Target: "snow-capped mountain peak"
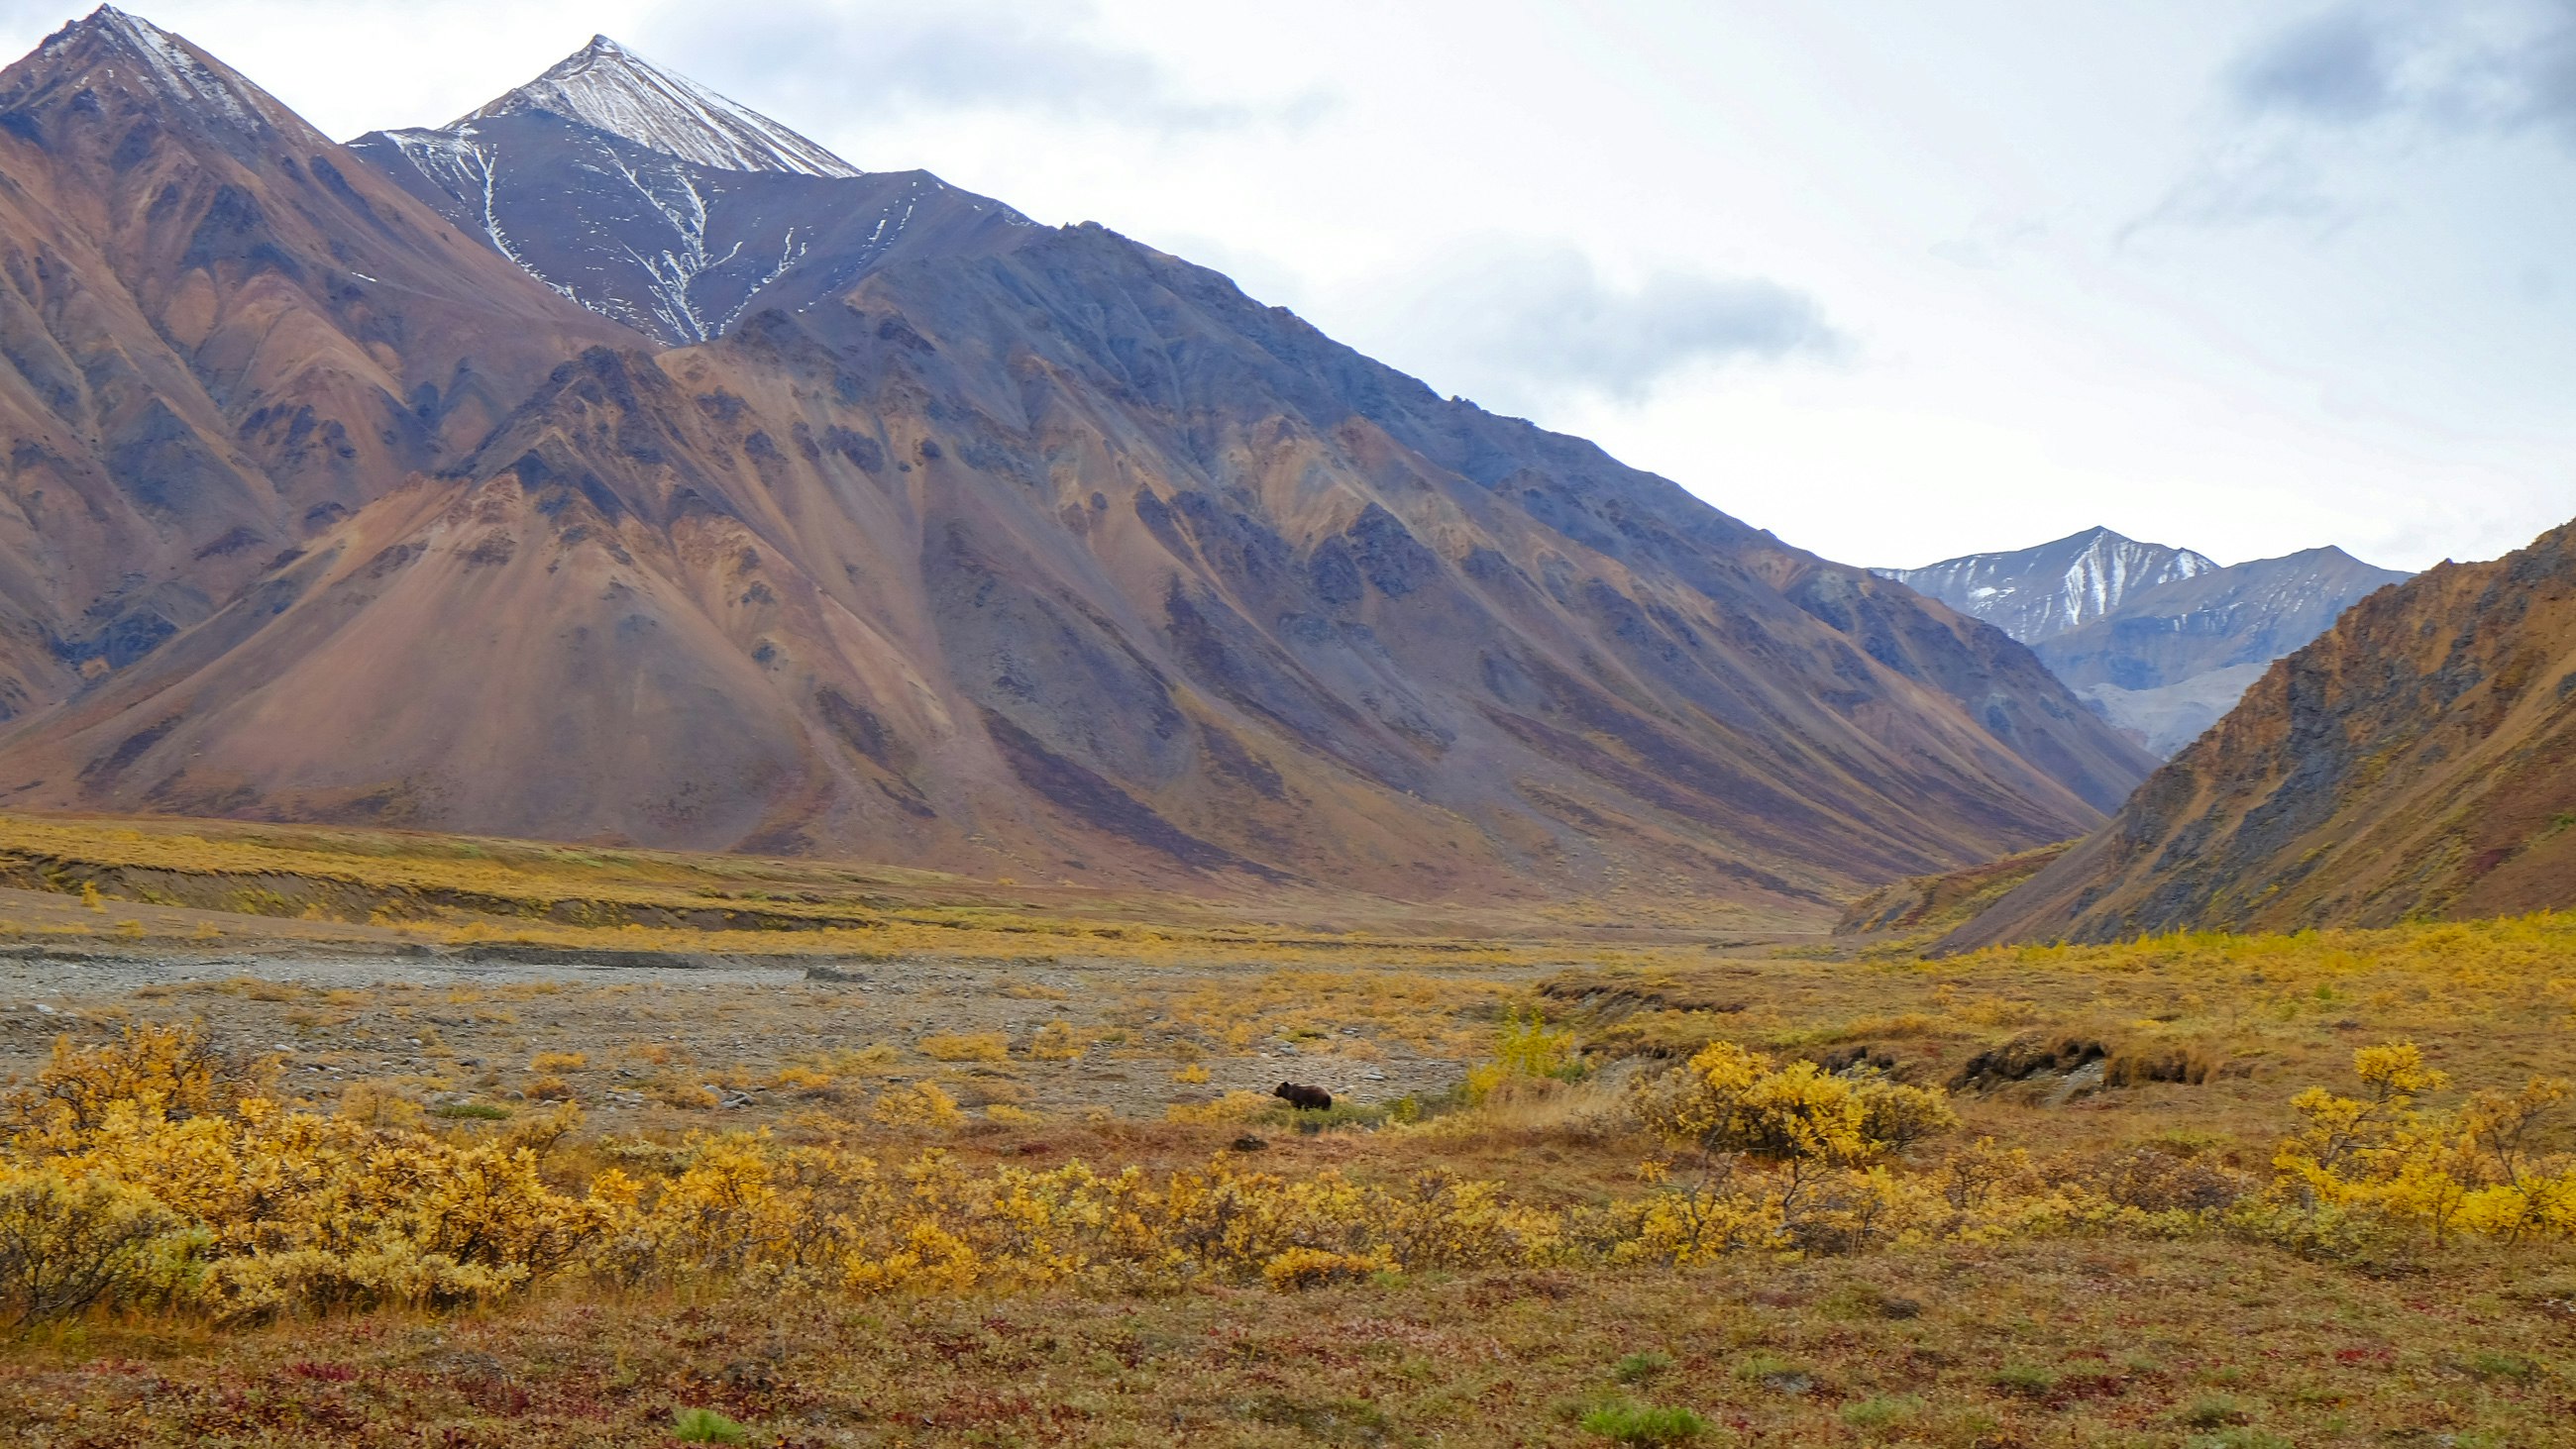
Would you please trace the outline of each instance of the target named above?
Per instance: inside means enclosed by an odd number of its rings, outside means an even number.
[[[2100,618],[2140,591],[2215,571],[2220,565],[2191,550],[2132,540],[2105,528],[2098,527],[2053,542],[2013,552],[1968,555],[1919,568],[1873,570],[1994,624],[2026,643],[2033,643]]]
[[[2054,596],[2056,629],[2072,629],[2119,607],[2133,592],[2211,572],[2219,567],[2214,561],[2187,548],[2167,550],[2159,545],[2139,543],[2098,527],[2062,572]]]
[[[668,73],[602,35],[536,79],[445,127],[370,132],[347,143],[417,199],[560,293],[670,346],[692,345],[722,337],[746,317],[822,306],[873,270],[921,247],[952,256],[1030,223],[1010,208],[957,190],[922,172],[862,172],[789,129]]]
[[[50,61],[89,64],[114,76],[122,71],[182,107],[183,111],[255,128],[272,123],[255,90],[207,60],[178,37],[142,19],[103,4],[87,16],[56,31],[41,44],[35,55]]]
[[[454,133],[468,130],[474,122],[533,110],[553,112],[663,154],[718,170],[782,172],[822,177],[853,177],[865,174],[815,142],[770,119],[646,61],[607,36],[601,35],[530,83],[500,97],[443,128]]]

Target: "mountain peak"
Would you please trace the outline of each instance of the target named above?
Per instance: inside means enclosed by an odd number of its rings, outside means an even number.
[[[2119,607],[2127,597],[2143,590],[2217,570],[2216,562],[2196,552],[2132,539],[2098,525],[2047,543],[2015,551],[1966,555],[1918,568],[1873,570],[1996,625],[2026,644],[2081,626]]]
[[[2215,562],[2193,550],[2138,540],[2104,525],[2096,525],[2049,544],[2039,545],[2035,551],[2070,549],[2077,551],[2089,548],[2125,548],[2167,554],[2193,561],[2191,566],[2202,571],[2219,567]]]
[[[475,121],[535,110],[549,111],[678,159],[717,169],[850,177],[863,173],[815,142],[774,121],[643,59],[606,35],[595,35],[587,45],[527,84],[456,120],[446,130],[467,130]]]
[[[127,79],[116,74],[121,61],[132,68],[132,82],[156,92],[195,114],[255,128],[276,124],[274,103],[265,103],[261,92],[178,36],[112,6],[104,5],[55,32],[12,72],[35,61],[47,62],[48,85],[68,78],[86,86],[95,71],[105,70],[107,79]],[[77,74],[66,78],[63,67],[77,68]]]

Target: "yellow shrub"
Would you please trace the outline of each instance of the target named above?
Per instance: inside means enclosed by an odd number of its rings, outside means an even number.
[[[1799,1061],[1775,1068],[1767,1057],[1722,1040],[1703,1049],[1681,1069],[1644,1083],[1634,1103],[1645,1124],[1669,1140],[1718,1153],[1740,1153],[1771,1161],[1863,1166],[1957,1125],[1944,1093],[1867,1076],[1846,1078],[1826,1073],[1813,1062]]]
[[[649,1088],[651,1095],[665,1104],[682,1110],[705,1111],[714,1110],[721,1105],[719,1098],[703,1085],[680,1082],[659,1082]]]
[[[540,1074],[582,1070],[588,1066],[586,1053],[578,1052],[542,1051],[532,1056],[529,1071]]]
[[[193,1030],[147,1025],[126,1026],[116,1041],[85,1049],[65,1037],[58,1038],[32,1089],[15,1094],[13,1104],[21,1128],[18,1145],[39,1150],[75,1145],[120,1107],[182,1119],[212,1111],[233,1096],[266,1089],[273,1062],[246,1069],[227,1061]]]
[[[558,1102],[571,1100],[576,1094],[572,1086],[560,1076],[546,1075],[533,1079],[524,1090],[528,1098],[537,1101]]]
[[[771,1084],[774,1088],[816,1095],[830,1092],[836,1084],[836,1078],[829,1072],[798,1065],[790,1065],[780,1070],[773,1076]]]
[[[895,1064],[898,1054],[894,1048],[883,1043],[875,1043],[863,1048],[834,1050],[829,1056],[828,1069],[838,1075],[851,1076],[881,1073]]]
[[[1231,1155],[1196,1170],[973,1167],[927,1144],[881,1163],[822,1131],[817,1145],[786,1145],[761,1132],[693,1133],[684,1144],[600,1143],[615,1162],[576,1196],[547,1181],[546,1154],[579,1120],[569,1105],[471,1133],[426,1133],[402,1100],[355,1083],[338,1117],[281,1107],[186,1031],[138,1027],[97,1048],[58,1045],[51,1065],[13,1099],[23,1128],[0,1153],[0,1322],[24,1323],[100,1307],[171,1307],[219,1322],[390,1305],[441,1307],[490,1302],[567,1272],[606,1283],[868,1293],[1006,1292],[1060,1284],[1102,1291],[1161,1291],[1207,1282],[1302,1290],[1375,1273],[1592,1263],[1693,1264],[1730,1253],[1843,1254],[1920,1241],[2079,1231],[2166,1235],[2223,1226],[2321,1235],[2335,1214],[2501,1239],[2576,1233],[2576,1165],[2537,1144],[2576,1088],[2544,1079],[2437,1114],[2418,1103],[2441,1079],[2403,1042],[2357,1056],[2365,1097],[2303,1093],[2272,1194],[2246,1207],[2246,1182],[2170,1155],[2047,1168],[1983,1140],[1916,1170],[1899,1167],[1893,1148],[1949,1124],[1941,1095],[1714,1045],[1635,1097],[1638,1112],[1681,1147],[1635,1198],[1566,1207],[1513,1201],[1501,1184],[1430,1170],[1396,1181],[1245,1171]],[[869,1115],[904,1132],[956,1129],[965,1115],[937,1084],[886,1090]],[[1217,1122],[1274,1105],[1247,1091],[1176,1115]],[[997,1103],[989,1120],[1026,1124],[1034,1115]]]
[[[14,1104],[40,1127],[21,1134],[0,1195],[0,1232],[41,1268],[17,1273],[22,1303],[38,1313],[66,1301],[60,1274],[78,1272],[91,1298],[129,1294],[136,1276],[175,1287],[183,1278],[162,1244],[190,1223],[189,1252],[205,1259],[203,1276],[185,1278],[192,1298],[221,1318],[387,1303],[446,1304],[490,1296],[554,1271],[583,1249],[598,1225],[588,1208],[553,1192],[537,1173],[541,1150],[570,1126],[570,1116],[547,1119],[498,1142],[458,1144],[378,1120],[284,1110],[225,1071],[221,1060],[185,1029],[137,1027],[113,1043],[85,1050],[60,1045],[48,1070]],[[0,1279],[6,1279],[8,1250],[0,1246]]]
[[[1496,1039],[1495,1059],[1511,1075],[1530,1077],[1552,1077],[1564,1072],[1573,1062],[1573,1033],[1569,1030],[1548,1030],[1543,1013],[1534,1007],[1524,1016],[1516,1011],[1508,1016]]]
[[[945,1062],[966,1062],[1003,1063],[1009,1061],[1008,1040],[999,1033],[975,1033],[971,1034],[934,1034],[923,1038],[918,1045],[920,1052],[934,1060]]]
[[[2366,1092],[2357,1099],[2310,1087],[2292,1101],[2302,1125],[2275,1153],[2276,1197],[2301,1213],[2336,1212],[2421,1228],[2437,1245],[2457,1231],[2507,1239],[2576,1234],[2576,1157],[2539,1151],[2537,1127],[2576,1091],[2565,1081],[2534,1076],[2519,1094],[2480,1091],[2455,1113],[2425,1112],[2415,1106],[2418,1096],[2447,1086],[2445,1074],[2426,1065],[2416,1044],[2401,1041],[2356,1050],[2353,1067]]]
[[[115,1181],[89,1175],[70,1182],[57,1170],[0,1165],[0,1323],[12,1327],[70,1316],[95,1306],[119,1307],[176,1296],[184,1291],[202,1235],[186,1231],[181,1219],[147,1193]]]
[[[1368,1277],[1387,1268],[1387,1264],[1376,1258],[1303,1247],[1291,1247],[1272,1257],[1263,1266],[1262,1275],[1265,1282],[1273,1291],[1294,1292]]]
[[[1782,1222],[1769,1194],[1736,1192],[1732,1181],[1696,1181],[1653,1196],[1643,1204],[1631,1236],[1617,1246],[1614,1256],[1685,1266],[1711,1261],[1724,1255],[1774,1245],[1780,1239]]]
[[[1176,1069],[1171,1075],[1171,1080],[1176,1083],[1193,1085],[1206,1083],[1211,1080],[1211,1074],[1205,1065],[1193,1062]]]
[[[906,1130],[949,1130],[963,1124],[964,1117],[955,1100],[935,1083],[925,1082],[909,1086],[890,1088],[879,1095],[871,1107],[871,1118],[881,1125]]]
[[[1052,1021],[1036,1034],[1028,1049],[1028,1055],[1035,1060],[1071,1061],[1080,1059],[1085,1053],[1086,1045],[1066,1022]]]

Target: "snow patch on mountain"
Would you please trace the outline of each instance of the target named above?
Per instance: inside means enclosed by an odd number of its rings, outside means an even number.
[[[2111,611],[2138,590],[2216,570],[2217,563],[2188,549],[2166,551],[2157,545],[2142,545],[2102,530],[2064,569],[2055,594],[2053,619],[2058,630],[2071,629]]]
[[[768,118],[656,66],[603,35],[532,82],[502,96],[444,128],[452,133],[466,130],[473,122],[529,110],[551,111],[655,151],[715,169],[782,172],[822,177],[855,177],[864,173],[813,141]]]
[[[102,6],[87,17],[56,32],[41,45],[37,54],[52,57],[88,36],[106,36],[132,57],[157,90],[175,101],[243,125],[258,126],[266,120],[252,97],[204,62],[177,37],[141,19],[109,6]]]
[[[1918,568],[1872,570],[1995,625],[2025,643],[2033,643],[2099,619],[2143,591],[2217,570],[2218,563],[2193,551],[2132,540],[2102,527],[2050,543],[2014,552],[1967,555]]]
[[[493,152],[478,142],[469,129],[462,133],[423,128],[411,128],[380,133],[396,145],[408,160],[460,197],[480,196],[479,228],[499,253],[565,297],[580,301],[571,289],[544,276],[513,244],[501,224],[494,200],[496,177]]]

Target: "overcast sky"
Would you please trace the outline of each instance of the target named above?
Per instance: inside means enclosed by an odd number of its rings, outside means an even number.
[[[129,7],[221,56],[334,135],[447,120],[531,76],[599,32],[811,135],[866,169],[927,168],[1051,223],[1090,219],[1210,266],[1442,390],[1587,437],[1795,543],[1853,563],[1902,564],[2043,541],[2096,523],[2233,561],[2330,543],[2395,567],[2497,555],[2576,511],[2576,0],[1837,0],[1422,0],[1241,5],[1201,0],[773,0],[769,3],[173,0]],[[15,54],[75,12],[0,0]]]

